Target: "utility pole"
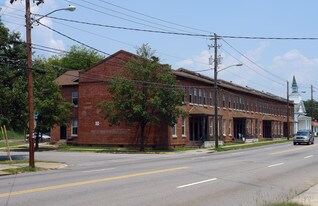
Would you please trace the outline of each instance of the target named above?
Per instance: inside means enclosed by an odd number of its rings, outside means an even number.
[[[287,80],[287,140],[289,140],[289,127],[290,129],[289,124],[289,83]]]
[[[29,120],[29,166],[34,168],[35,167],[34,154],[34,138],[33,134],[34,130],[34,106],[33,85],[32,64],[32,53],[31,28],[32,24],[31,21],[30,0],[25,0],[26,6],[26,12],[25,16],[26,20],[26,38],[27,60],[27,68],[28,90],[28,98]],[[44,1],[44,0],[36,0],[38,5],[45,2]],[[17,0],[10,0],[11,4]]]
[[[218,51],[218,47],[217,40],[218,38],[215,32],[214,35],[214,92],[215,102],[214,107],[215,111],[214,118],[215,116],[214,121],[215,129],[215,134],[214,132],[215,138],[215,148],[218,148],[219,146],[219,141],[218,120],[218,93],[217,82],[217,78],[218,70],[217,72],[218,66],[218,57],[217,53]]]
[[[31,167],[35,167],[34,158],[34,138],[33,134],[34,130],[34,105],[33,86],[32,65],[32,61],[31,32],[31,24],[30,13],[31,15],[30,8],[30,0],[26,0],[26,35],[27,55],[27,65],[28,73],[27,71],[28,83],[28,92],[29,112],[29,166]]]
[[[311,131],[313,131],[313,124],[314,116],[314,112],[313,107],[314,109],[313,98],[313,85],[311,85]]]

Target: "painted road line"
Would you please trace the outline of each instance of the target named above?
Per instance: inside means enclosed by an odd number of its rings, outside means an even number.
[[[116,168],[105,168],[103,169],[93,170],[83,171],[83,173],[97,172],[109,170],[112,170]]]
[[[305,159],[313,157],[313,155],[310,155],[305,157],[303,158]]]
[[[183,188],[186,187],[195,185],[208,182],[217,180],[217,178],[211,178],[213,179],[203,180],[205,181],[196,182],[184,185],[180,186],[177,187],[177,189]]]
[[[155,174],[171,172],[174,171],[187,169],[189,167],[175,167],[177,168],[172,168],[159,170],[155,170],[146,172],[136,173],[121,176],[117,176],[106,178],[92,180],[77,182],[70,183],[45,187],[36,188],[24,190],[16,191],[14,191],[10,193],[4,193],[0,194],[0,197],[6,197],[10,196],[17,195],[32,193],[44,191],[59,189],[78,186],[104,182],[116,180],[125,179],[133,177],[137,177]]]
[[[292,149],[280,151],[271,153],[269,154],[273,155],[285,153],[296,151],[312,147],[316,146],[318,145],[309,145],[311,146],[300,147]]]
[[[278,163],[276,164],[270,165],[268,166],[269,168],[282,165],[285,163]]]

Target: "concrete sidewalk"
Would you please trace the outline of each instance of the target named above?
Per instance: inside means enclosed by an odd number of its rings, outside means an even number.
[[[292,199],[291,202],[299,203],[307,206],[318,206],[318,185],[315,185],[306,191],[300,194]]]

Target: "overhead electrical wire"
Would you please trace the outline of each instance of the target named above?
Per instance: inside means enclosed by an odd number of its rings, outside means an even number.
[[[49,16],[45,18],[49,18],[59,20],[76,23],[80,24],[84,24],[94,26],[104,27],[109,28],[117,29],[135,31],[142,32],[157,33],[162,34],[177,35],[184,36],[201,37],[212,37],[213,35],[200,34],[188,33],[175,32],[158,30],[152,30],[136,28],[128,27],[117,26],[111,25],[103,24],[88,22],[80,21],[71,19],[67,19],[58,17]],[[36,15],[41,16],[43,15],[36,14]]]
[[[90,1],[83,0],[79,0],[86,3],[97,7],[100,8],[116,13],[132,18],[138,20],[153,24],[159,26],[164,27],[168,29],[176,30],[184,32],[188,32],[187,31],[173,27],[168,26],[158,23],[144,19],[130,15],[122,12],[111,9],[108,8],[100,5],[98,5]]]
[[[107,13],[108,12],[101,11],[87,6],[83,5],[73,2],[72,2],[73,4],[87,9],[90,10],[103,14],[114,17],[120,19],[130,22],[141,25],[152,28],[157,29],[161,29],[162,28],[146,24],[135,21],[125,18],[115,15]],[[163,30],[169,31],[170,30],[163,29]]]
[[[237,52],[243,57],[249,61],[250,62],[257,66],[258,68],[271,75],[285,82],[287,80],[285,80],[271,72],[270,72],[264,68],[260,66],[260,65],[256,63],[252,60],[237,49],[229,43],[226,40],[222,39],[225,43]]]
[[[110,3],[106,1],[102,0],[97,0],[99,1],[112,6],[119,8],[123,10],[129,11],[129,12],[133,13],[149,18],[156,20],[173,25],[185,28],[199,31],[203,32],[210,33],[210,31],[208,31],[192,27],[187,26],[180,24],[169,21],[155,17],[139,12],[129,9],[126,8],[112,3]]]
[[[250,69],[257,73],[258,74],[266,79],[267,79],[278,84],[279,85],[283,86],[284,85],[280,82],[274,80],[270,78],[269,78],[263,74],[259,72],[253,68],[248,65],[243,63],[242,61],[237,58],[225,49],[222,47],[221,47],[223,51],[224,51],[228,54],[233,58],[237,60],[239,62],[244,64],[244,66],[245,66]]]

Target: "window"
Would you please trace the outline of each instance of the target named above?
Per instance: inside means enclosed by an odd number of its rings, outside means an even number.
[[[189,103],[192,103],[193,99],[192,101],[193,89],[191,86],[189,89]]]
[[[177,130],[176,123],[172,128],[172,135],[173,137],[177,137]]]
[[[75,106],[76,108],[78,105],[78,92],[77,91],[73,91],[72,94],[72,102]]]
[[[222,120],[222,132],[225,137],[226,135],[226,120]]]
[[[231,106],[231,96],[229,96],[228,99],[228,107],[230,110]]]
[[[224,109],[226,106],[225,99],[225,95],[223,93],[222,98],[222,105]]]
[[[207,104],[206,99],[206,91],[204,89],[203,94],[203,104],[206,105]]]
[[[202,90],[200,89],[198,89],[199,100],[199,104],[202,104]]]
[[[228,129],[229,129],[228,133],[231,137],[232,133],[232,120],[229,120],[229,124]]]
[[[186,99],[186,88],[184,87],[182,87],[183,94],[182,99],[182,103],[185,103]]]
[[[211,107],[212,105],[212,92],[210,91],[209,93],[210,105]]]
[[[72,121],[71,130],[71,135],[73,136],[77,136],[78,134],[78,120],[77,119],[73,119]]]
[[[195,87],[194,89],[194,99],[193,103],[197,103],[197,91]]]
[[[185,137],[186,135],[186,118],[182,118],[182,136]]]
[[[214,121],[211,117],[210,122],[210,136],[213,136],[214,132]]]

